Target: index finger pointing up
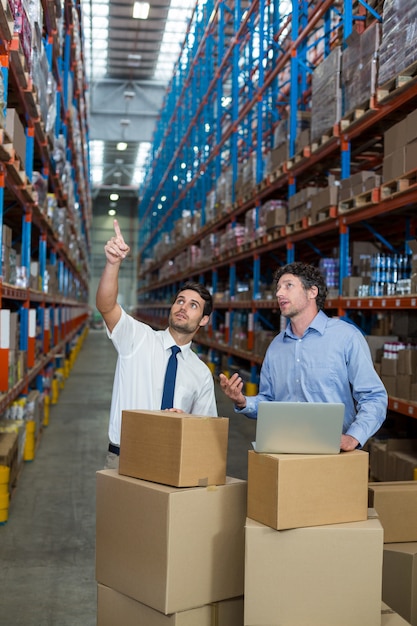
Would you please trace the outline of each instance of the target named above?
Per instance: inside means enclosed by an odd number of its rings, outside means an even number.
[[[116,236],[121,238],[122,240],[123,238],[119,225],[117,220],[115,218],[114,223],[114,228]]]

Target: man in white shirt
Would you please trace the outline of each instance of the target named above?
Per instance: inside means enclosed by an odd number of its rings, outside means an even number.
[[[177,345],[180,349],[177,358],[177,370],[172,410],[200,415],[217,416],[213,378],[209,369],[191,348],[192,339],[201,327],[208,323],[212,309],[212,298],[207,289],[199,283],[187,282],[177,293],[169,313],[168,328],[162,331],[156,331],[126,313],[117,302],[119,267],[130,250],[123,238],[117,220],[114,220],[115,235],[105,244],[106,264],[97,290],[96,304],[105,322],[108,334],[118,353],[113,389],[109,427],[109,450],[106,467],[117,467],[120,439],[122,411],[132,409],[159,410],[161,406],[165,373],[172,346]]]

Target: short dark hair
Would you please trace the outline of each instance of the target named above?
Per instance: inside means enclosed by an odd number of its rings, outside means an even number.
[[[325,301],[328,291],[324,277],[318,268],[312,265],[301,262],[293,262],[281,267],[276,271],[274,276],[275,284],[277,285],[280,278],[285,274],[291,274],[300,278],[304,288],[308,289],[314,286],[318,287],[318,294],[316,300],[318,310],[323,310]]]
[[[213,301],[212,296],[208,290],[203,284],[197,282],[189,281],[181,286],[177,292],[174,298],[174,302],[183,291],[188,290],[192,290],[198,293],[204,301],[204,305],[203,314],[208,316],[212,313],[213,307]]]

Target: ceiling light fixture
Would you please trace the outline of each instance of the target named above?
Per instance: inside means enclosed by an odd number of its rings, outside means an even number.
[[[127,149],[128,145],[126,142],[122,141],[121,141],[117,143],[116,148],[119,151],[125,151]]]
[[[133,7],[133,18],[135,19],[139,19],[146,20],[148,17],[150,8],[150,4],[147,2],[143,2],[135,1]]]
[[[139,67],[140,65],[141,60],[142,56],[140,54],[130,53],[127,58],[127,65],[130,67]]]

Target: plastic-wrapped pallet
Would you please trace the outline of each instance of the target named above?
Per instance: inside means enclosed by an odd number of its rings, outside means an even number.
[[[334,124],[340,120],[341,112],[341,94],[340,81],[341,59],[341,47],[336,47],[330,53],[314,70],[312,80],[312,102],[311,125],[311,141],[314,142],[321,139],[323,136],[332,131]]]
[[[417,4],[412,0],[385,0],[383,14],[382,38],[379,53],[379,69],[378,84],[382,86],[395,77],[415,62],[417,61]]]
[[[346,49],[343,50],[342,57],[342,80],[343,102],[343,114],[345,115],[356,109],[368,104],[371,97],[375,94],[376,88],[376,70],[377,55],[380,36],[379,37],[380,29],[378,22],[375,22],[360,35],[354,31],[348,40]]]

